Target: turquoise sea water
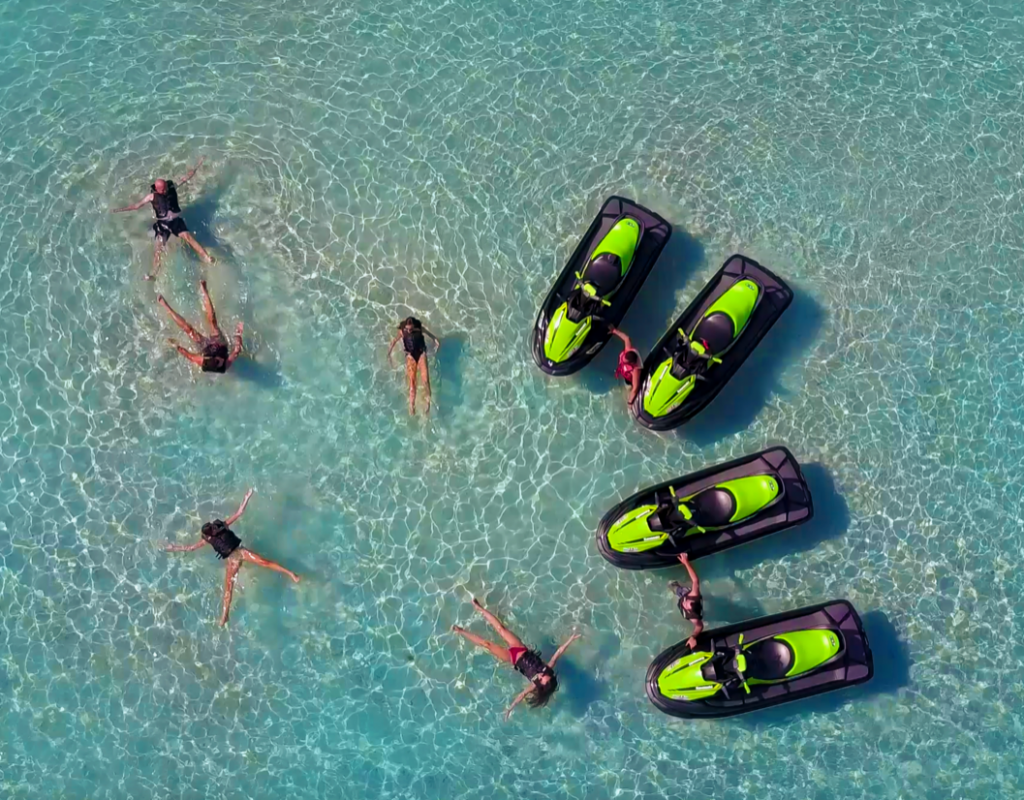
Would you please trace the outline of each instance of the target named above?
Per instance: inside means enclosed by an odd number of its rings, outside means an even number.
[[[716,797],[796,800],[1024,797],[1024,601],[1021,597],[1024,307],[1021,297],[1024,39],[1019,3],[912,3],[505,1],[36,3],[9,0],[0,14],[0,798],[609,798]],[[591,533],[605,507],[643,485],[781,442],[805,462],[818,514],[813,524],[699,563],[711,625],[843,596],[861,609],[876,653],[874,683],[736,721],[686,722],[660,715],[645,699],[641,680],[651,657],[686,633],[664,584],[677,572],[621,573],[597,556]],[[608,353],[575,379],[548,380],[531,364],[528,335],[542,296],[604,198],[618,192],[666,215],[677,232],[624,326],[645,349],[731,252],[742,251],[782,274],[798,291],[795,304],[718,401],[680,434],[647,434],[629,420]],[[447,632],[453,622],[486,633],[467,602],[472,592],[547,654],[575,628],[584,634],[561,666],[562,688],[548,709],[500,717],[522,680]],[[155,176],[178,177],[203,154],[207,164],[181,197],[189,225],[220,261],[207,271],[178,246],[156,286],[141,281],[150,264],[149,214],[109,215],[144,194]],[[196,375],[164,342],[177,332],[154,302],[157,292],[198,323],[197,281],[205,272],[225,330],[243,319],[250,357],[222,379]],[[217,628],[223,568],[210,552],[165,554],[162,543],[194,540],[201,521],[232,512],[250,484],[258,490],[238,530],[247,545],[303,574],[299,587],[270,572],[244,567],[229,628]],[[445,340],[434,370],[436,411],[429,421],[406,416],[402,373],[383,358],[393,324],[412,311]]]

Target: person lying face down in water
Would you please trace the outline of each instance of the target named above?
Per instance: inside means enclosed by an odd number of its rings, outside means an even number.
[[[205,159],[203,157],[196,166],[176,182],[157,178],[151,186],[151,192],[135,204],[121,208],[114,209],[113,213],[137,210],[147,204],[152,204],[156,220],[152,227],[154,242],[153,272],[146,276],[146,280],[153,280],[159,273],[161,258],[171,235],[184,240],[196,253],[204,263],[211,264],[215,261],[202,246],[191,235],[181,214],[176,189],[185,184],[192,178]]]
[[[690,563],[686,553],[678,554],[678,558],[689,574],[692,585],[691,587],[684,587],[676,581],[671,581],[669,584],[678,598],[678,606],[685,619],[693,624],[693,631],[686,643],[692,650],[696,648],[696,637],[704,630],[703,615],[703,604],[698,576]]]
[[[236,359],[242,350],[242,342],[243,322],[237,323],[233,350],[229,352],[226,340],[218,325],[214,308],[209,296],[205,280],[202,280],[200,287],[211,335],[205,337],[200,335],[187,321],[171,308],[162,295],[158,295],[157,302],[166,309],[176,323],[192,340],[199,347],[200,353],[194,353],[181,346],[171,338],[167,340],[183,356],[206,372],[224,373]]]
[[[634,348],[629,336],[612,325],[608,325],[608,331],[623,341],[623,351],[619,357],[615,377],[623,380],[629,388],[626,401],[627,406],[631,406],[639,390],[642,370],[643,361],[638,350]]]
[[[440,347],[440,341],[436,336],[423,327],[420,321],[413,317],[408,317],[399,324],[397,334],[391,341],[388,352],[388,363],[392,366],[391,353],[400,338],[406,353],[406,373],[409,389],[409,413],[415,416],[415,404],[417,388],[417,374],[423,379],[426,402],[425,413],[429,413],[431,402],[429,371],[424,333],[435,341],[435,355]]]
[[[237,511],[226,520],[216,520],[203,524],[201,531],[201,538],[197,543],[189,545],[169,545],[164,549],[169,552],[193,551],[208,544],[212,546],[219,558],[226,560],[226,569],[222,613],[219,623],[222,627],[227,623],[234,585],[239,570],[243,562],[249,562],[287,575],[297,584],[300,580],[299,576],[278,564],[263,557],[241,546],[241,541],[230,528],[243,514],[254,490],[249,489]]]
[[[529,649],[515,634],[510,631],[492,614],[484,608],[475,597],[472,603],[476,609],[503,639],[505,646],[491,642],[456,625],[452,627],[452,631],[491,653],[499,661],[509,663],[530,682],[531,686],[520,692],[506,711],[504,717],[507,722],[517,704],[525,699],[534,708],[543,707],[558,688],[553,666],[573,641],[580,638],[580,634],[574,634],[560,646],[548,662],[544,662],[538,651]]]

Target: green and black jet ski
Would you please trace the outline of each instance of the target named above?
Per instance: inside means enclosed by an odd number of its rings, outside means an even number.
[[[658,655],[647,670],[646,689],[650,700],[663,712],[682,717],[725,717],[775,705],[867,681],[874,675],[872,654],[858,614],[848,601],[839,600],[700,633],[693,651],[683,641]]]
[[[535,325],[532,350],[535,361],[549,375],[567,375],[578,371],[592,359],[611,337],[607,326],[619,324],[671,235],[671,226],[665,220],[631,201],[620,197],[611,197],[605,203],[545,300]]]
[[[627,569],[647,569],[678,565],[677,556],[685,551],[692,560],[804,523],[813,517],[813,504],[809,489],[794,456],[785,447],[775,447],[644,489],[616,505],[602,517],[597,530],[597,547],[602,556],[615,565]]]
[[[661,339],[644,362],[640,391],[632,406],[639,424],[654,430],[667,430],[678,426],[698,413],[717,395],[792,301],[793,293],[779,278],[755,262],[741,255],[734,255],[729,259]]]

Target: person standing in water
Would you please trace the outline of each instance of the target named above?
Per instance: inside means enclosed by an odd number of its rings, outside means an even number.
[[[638,350],[634,348],[629,336],[612,325],[608,325],[608,329],[610,333],[622,340],[624,349],[619,358],[615,378],[623,380],[629,388],[626,401],[627,406],[631,406],[639,391],[642,369],[642,359]]]
[[[494,615],[483,607],[475,597],[472,602],[475,608],[503,639],[505,646],[494,643],[455,625],[450,630],[489,652],[500,662],[509,663],[532,684],[520,692],[506,711],[504,717],[507,722],[517,704],[526,699],[531,707],[538,708],[544,706],[558,688],[553,666],[573,642],[581,637],[575,633],[557,649],[549,661],[545,662],[537,651],[529,648],[513,633],[506,628]]]
[[[225,373],[242,351],[242,342],[243,322],[237,323],[233,349],[229,352],[227,342],[218,325],[215,311],[207,290],[206,280],[199,282],[211,335],[205,337],[200,335],[187,321],[171,308],[162,295],[158,295],[157,302],[168,311],[172,318],[185,334],[189,336],[199,349],[200,353],[194,353],[181,346],[171,338],[167,340],[183,356],[206,372]]]
[[[388,352],[388,362],[392,366],[391,353],[397,343],[401,338],[406,355],[406,373],[409,390],[409,413],[415,416],[415,404],[417,389],[417,375],[423,379],[426,402],[425,413],[429,413],[431,404],[431,396],[429,371],[424,333],[435,342],[435,355],[440,347],[440,341],[436,336],[423,327],[419,319],[409,316],[398,325],[398,334],[391,340]]]
[[[678,559],[688,572],[692,586],[684,587],[676,581],[672,581],[668,584],[673,590],[678,598],[678,606],[685,619],[693,624],[693,632],[685,643],[693,650],[696,646],[696,637],[704,630],[703,615],[703,605],[699,579],[686,553],[678,554]]]
[[[249,562],[287,575],[297,584],[300,580],[299,576],[275,562],[269,560],[242,546],[239,538],[230,528],[243,514],[254,490],[250,487],[237,511],[226,520],[216,520],[204,524],[201,529],[201,539],[196,543],[189,545],[166,545],[165,550],[169,552],[180,552],[197,550],[207,544],[211,545],[219,558],[226,560],[225,583],[223,593],[222,615],[219,622],[221,626],[227,624],[234,585],[239,570],[243,562]]]
[[[154,280],[159,272],[162,256],[171,235],[184,240],[196,253],[204,263],[211,264],[215,261],[190,233],[181,214],[176,189],[185,184],[192,178],[205,159],[201,158],[195,167],[176,182],[157,178],[151,186],[151,192],[135,204],[114,210],[113,213],[137,210],[147,204],[152,204],[156,220],[152,227],[154,242],[153,272],[146,276],[146,280]]]

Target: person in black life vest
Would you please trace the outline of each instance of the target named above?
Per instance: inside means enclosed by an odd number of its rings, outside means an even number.
[[[206,281],[202,280],[200,286],[204,306],[211,335],[201,336],[187,321],[171,308],[162,295],[158,295],[157,302],[166,309],[176,323],[192,340],[199,348],[200,353],[194,353],[181,346],[173,339],[167,340],[183,356],[206,372],[225,373],[241,352],[243,346],[242,342],[243,322],[237,322],[233,348],[229,351],[227,342],[218,325],[215,311],[207,290]]]
[[[219,624],[223,626],[227,623],[234,585],[237,574],[243,562],[249,562],[287,575],[297,584],[300,580],[299,576],[284,567],[257,554],[241,545],[241,540],[230,528],[243,514],[254,490],[249,489],[237,511],[226,520],[216,520],[203,524],[201,531],[201,538],[197,543],[189,545],[167,545],[165,550],[171,552],[194,551],[209,543],[213,547],[219,558],[226,560],[226,570],[223,597],[222,613]]]
[[[692,587],[683,587],[676,581],[671,581],[669,585],[678,597],[678,606],[685,619],[693,624],[693,631],[686,643],[692,650],[696,647],[696,637],[704,630],[703,615],[703,604],[698,576],[690,563],[686,552],[678,555],[679,560],[688,571]]]
[[[489,652],[500,662],[509,663],[530,682],[530,686],[520,692],[505,712],[504,719],[508,720],[514,709],[524,699],[534,708],[544,706],[559,687],[554,672],[555,664],[573,642],[580,638],[580,634],[574,633],[561,645],[546,663],[537,651],[529,648],[494,615],[483,607],[474,597],[472,601],[474,607],[500,636],[505,645],[499,645],[456,625],[451,626],[453,632]]]
[[[171,234],[187,242],[205,264],[213,264],[214,260],[189,232],[181,213],[176,190],[188,182],[205,160],[201,158],[196,166],[176,182],[157,178],[151,186],[151,192],[137,203],[123,208],[114,209],[113,213],[138,210],[148,203],[152,205],[156,219],[152,228],[154,239],[154,247],[153,272],[146,276],[146,280],[154,280],[159,271],[161,258]]]

